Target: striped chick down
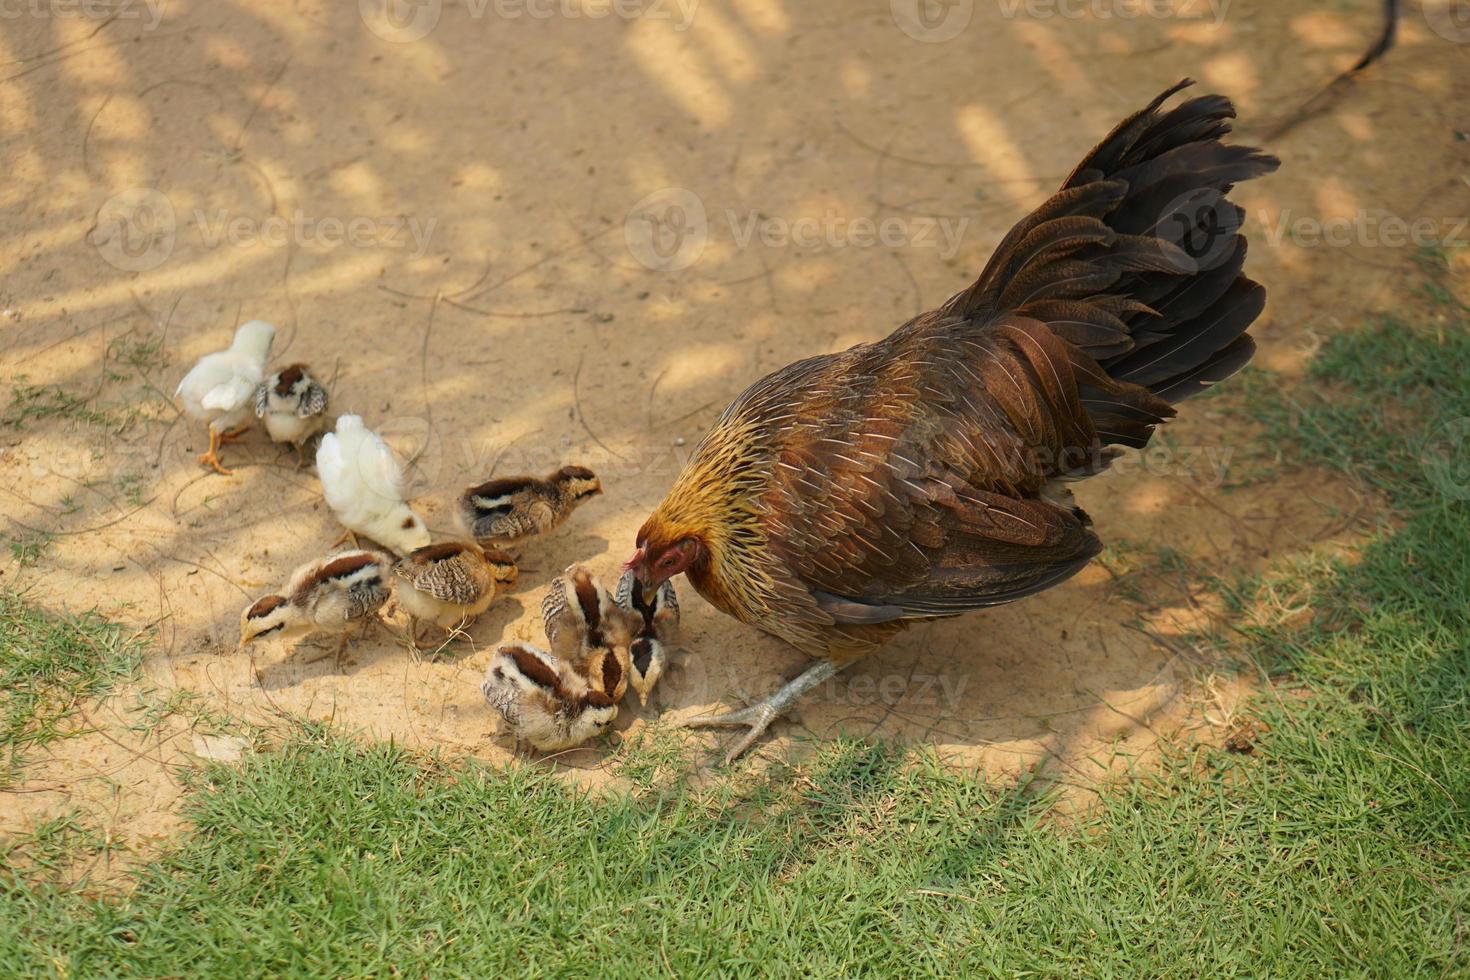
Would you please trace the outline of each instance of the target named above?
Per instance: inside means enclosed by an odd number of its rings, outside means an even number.
[[[558,751],[574,747],[604,732],[617,716],[618,708],[616,702],[565,661],[549,652],[530,645],[517,643],[501,646],[482,680],[481,691],[486,701],[500,716],[508,733],[542,751]]]
[[[320,632],[338,633],[344,637],[353,628],[369,622],[390,596],[390,556],[370,550],[352,550],[331,555],[303,565],[294,572],[283,592],[262,597],[245,609],[241,617],[241,645],[265,636],[298,637]]]
[[[573,564],[553,583],[541,605],[544,629],[553,654],[564,660],[615,701],[621,700],[629,681],[629,647],[637,618],[618,607],[614,598],[585,565]]]
[[[503,552],[495,551],[486,552],[471,542],[450,541],[418,548],[397,562],[393,574],[398,606],[415,621],[428,621],[448,631],[470,623],[490,606],[499,587],[514,582],[517,572],[514,560]]]
[[[637,583],[635,574],[632,570],[622,573],[615,595],[616,605],[637,619],[629,649],[629,682],[642,704],[646,705],[648,697],[660,678],[667,663],[667,648],[678,642],[679,608],[673,580],[666,580],[649,594]]]

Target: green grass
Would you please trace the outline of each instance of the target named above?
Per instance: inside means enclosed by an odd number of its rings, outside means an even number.
[[[26,374],[14,376],[10,383],[10,403],[0,407],[0,429],[26,430],[34,423],[58,420],[100,428],[114,435],[122,434],[135,424],[156,418],[172,405],[172,401],[152,378],[165,364],[161,334],[142,334],[130,331],[112,340],[103,353],[99,381],[86,394],[60,384],[33,384]]]
[[[77,730],[66,721],[79,701],[106,695],[117,682],[134,674],[142,652],[135,636],[91,613],[78,616],[56,616],[41,611],[14,593],[0,590],[0,791],[15,778],[27,752]]]
[[[23,532],[17,535],[7,538],[12,560],[19,568],[33,567],[38,563],[52,539],[50,534],[42,532]]]
[[[34,879],[58,882],[67,882],[77,863],[109,849],[109,843],[77,809],[70,809],[39,822],[27,833],[8,840],[0,840],[0,865],[11,867],[24,867],[26,874]]]
[[[1240,609],[1276,591],[1307,599],[1312,616],[1231,631],[1234,648],[1271,682],[1253,705],[1260,735],[1247,755],[1203,745],[1170,749],[1155,772],[1105,790],[1091,810],[1062,819],[1045,781],[990,785],[942,768],[929,752],[847,741],[827,743],[795,768],[693,780],[668,739],[654,732],[620,762],[635,789],[606,798],[579,792],[534,764],[496,772],[305,728],[274,750],[200,772],[188,798],[194,830],[136,880],[127,896],[109,901],[0,872],[0,975],[691,975],[893,974],[1097,976],[1470,976],[1470,514],[1442,433],[1470,412],[1470,339],[1385,322],[1330,342],[1308,383],[1250,400],[1248,409],[1290,458],[1372,485],[1396,511],[1354,561],[1299,561],[1236,588]]]
[[[91,407],[90,399],[78,396],[57,385],[32,385],[21,382],[11,385],[11,402],[0,417],[0,427],[25,428],[27,422],[61,417],[96,425],[107,425],[109,420],[106,414]]]

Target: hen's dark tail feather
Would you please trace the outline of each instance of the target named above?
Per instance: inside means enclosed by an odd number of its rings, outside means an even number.
[[[1265,290],[1242,274],[1247,242],[1240,232],[1245,212],[1227,198],[1236,183],[1275,171],[1280,161],[1255,149],[1222,143],[1236,110],[1226,97],[1207,94],[1162,111],[1165,100],[1193,83],[1186,78],[1120,124],[1075,169],[1055,195],[1011,229],[974,285],[947,302],[941,313],[984,324],[1023,318],[1041,321],[1073,350],[1080,398],[1104,442],[1142,447],[1157,423],[1175,414],[1171,406],[1236,372],[1250,360],[1255,346],[1246,331],[1264,307]]]

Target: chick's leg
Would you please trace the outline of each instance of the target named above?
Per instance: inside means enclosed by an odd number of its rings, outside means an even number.
[[[200,463],[208,466],[221,475],[232,475],[232,471],[223,466],[218,454],[222,444],[222,437],[218,431],[211,427],[209,431],[210,435],[210,445],[208,451],[198,457]]]
[[[411,617],[411,633],[415,650],[422,652],[435,649],[436,645],[433,641],[432,630],[421,632],[422,622],[416,618]]]
[[[767,698],[740,710],[726,713],[700,715],[682,722],[680,727],[748,727],[749,731],[735,743],[725,756],[724,764],[728,764],[747,750],[762,733],[798,699],[808,691],[837,673],[839,667],[828,660],[819,660],[800,675]]]

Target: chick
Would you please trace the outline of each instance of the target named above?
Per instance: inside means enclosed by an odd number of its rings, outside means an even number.
[[[630,671],[628,646],[602,646],[592,648],[585,655],[570,663],[572,670],[585,680],[591,689],[605,695],[615,703],[620,703],[629,686]]]
[[[402,555],[430,544],[430,534],[423,521],[405,504],[402,472],[389,447],[378,435],[365,427],[357,414],[338,417],[335,432],[324,435],[316,453],[317,468],[326,500],[338,519],[353,535],[362,534]]]
[[[591,683],[616,701],[620,700],[627,688],[629,674],[628,649],[637,621],[636,616],[619,608],[613,597],[584,565],[574,564],[555,580],[541,604],[543,624],[552,653],[569,663]]]
[[[637,616],[638,620],[629,649],[629,683],[637,694],[642,705],[646,705],[647,697],[661,676],[666,662],[666,648],[678,642],[679,607],[672,579],[666,580],[649,597],[637,582],[635,572],[630,570],[623,573],[619,581],[615,599],[620,608]]]
[[[563,524],[578,505],[602,492],[601,483],[591,470],[578,466],[565,466],[542,479],[526,476],[496,479],[465,490],[459,500],[459,516],[465,530],[483,546],[504,546],[551,531]]]
[[[270,438],[276,443],[289,443],[296,448],[299,461],[306,443],[325,428],[327,421],[328,394],[326,388],[315,379],[304,364],[293,364],[272,375],[256,389],[254,407],[256,417],[263,419]]]
[[[395,593],[398,605],[409,617],[410,637],[414,648],[421,649],[417,623],[424,619],[450,632],[469,624],[491,604],[498,587],[515,582],[517,570],[514,560],[502,551],[483,551],[473,543],[451,541],[419,548],[397,562],[394,568]]]
[[[191,419],[208,425],[210,437],[209,450],[199,457],[199,461],[224,475],[232,473],[222,465],[218,454],[221,447],[244,432],[249,422],[253,397],[262,379],[275,330],[271,324],[253,319],[237,328],[230,348],[202,357],[181,380],[174,395],[182,401],[185,414]]]
[[[318,632],[338,632],[341,637],[337,650],[339,658],[352,628],[360,624],[366,627],[388,598],[391,560],[387,555],[371,550],[354,550],[334,554],[299,567],[292,575],[283,593],[268,595],[254,602],[241,614],[240,643],[242,647],[261,637],[274,634],[284,638],[299,637]]]
[[[526,644],[510,644],[499,648],[482,682],[481,691],[488,704],[500,714],[511,733],[542,751],[557,751],[574,747],[604,732],[616,717],[619,710],[614,700],[591,685],[582,675],[551,653]]]

